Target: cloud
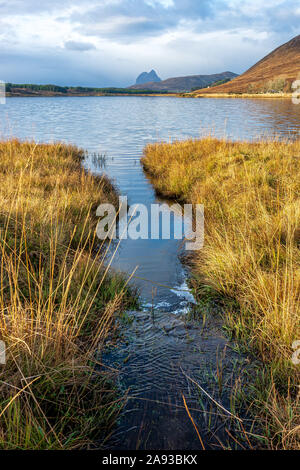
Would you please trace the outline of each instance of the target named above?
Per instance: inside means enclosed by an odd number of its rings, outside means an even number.
[[[226,70],[242,72],[273,49],[299,33],[299,8],[294,0],[247,0],[133,0],[45,0],[12,0],[5,2],[0,0],[0,58],[2,78],[11,81],[37,81],[76,84],[105,86],[110,85],[125,86],[134,82],[137,75],[144,70],[156,69],[162,78],[181,75],[220,72]],[[88,52],[79,57],[73,52]]]
[[[88,51],[94,49],[96,49],[95,45],[93,43],[74,41],[66,41],[64,45],[65,48],[69,50],[78,51]]]

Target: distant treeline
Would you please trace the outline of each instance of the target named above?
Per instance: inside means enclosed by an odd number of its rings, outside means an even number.
[[[31,84],[20,84],[6,83],[6,91],[11,93],[15,89],[19,89],[28,90],[36,92],[50,92],[66,94],[71,93],[77,94],[78,93],[93,93],[116,94],[167,94],[169,91],[163,91],[143,90],[139,90],[124,88],[109,87],[107,88],[82,87],[78,86],[76,87],[68,86],[64,87],[56,85],[49,84],[45,85]]]

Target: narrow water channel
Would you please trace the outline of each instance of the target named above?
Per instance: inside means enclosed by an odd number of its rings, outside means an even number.
[[[157,240],[122,240],[111,266],[116,270],[130,274],[135,270],[132,286],[138,286],[141,300],[141,310],[128,312],[128,321],[121,325],[122,337],[118,344],[107,351],[101,359],[107,367],[117,369],[119,386],[124,393],[128,393],[127,403],[111,438],[107,443],[107,448],[124,450],[139,449],[147,450],[152,449],[168,450],[175,449],[190,450],[203,448],[210,449],[236,445],[225,433],[231,419],[217,408],[204,392],[200,392],[193,379],[230,410],[230,395],[246,361],[233,352],[223,333],[221,320],[212,311],[202,324],[189,319],[189,313],[195,301],[188,287],[188,271],[181,263],[179,254],[183,252],[183,242],[173,239],[165,240],[161,237]],[[95,172],[104,170],[108,175],[115,178],[121,194],[127,196],[129,205],[144,204],[150,213],[151,204],[164,204],[164,211],[168,211],[170,201],[157,197],[139,162],[143,151],[135,149],[124,158],[124,153],[119,157],[107,157],[99,169],[93,156],[89,156],[88,165]],[[217,391],[218,373],[223,374],[221,394]],[[172,220],[171,235],[175,225],[182,224],[181,218],[176,216]],[[201,436],[201,443],[186,407],[192,415]]]

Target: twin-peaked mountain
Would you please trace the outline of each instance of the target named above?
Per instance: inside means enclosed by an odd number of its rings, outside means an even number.
[[[155,70],[152,69],[149,73],[145,72],[141,73],[137,78],[136,81],[136,85],[144,84],[150,82],[161,82],[161,80],[160,78],[155,71]]]

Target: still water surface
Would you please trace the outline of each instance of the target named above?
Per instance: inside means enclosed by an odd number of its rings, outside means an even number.
[[[104,171],[114,180],[121,194],[128,196],[128,204],[141,203],[147,206],[158,201],[152,186],[142,171],[140,160],[144,146],[148,143],[209,135],[239,139],[255,139],[261,137],[295,138],[300,132],[300,107],[287,100],[241,99],[180,99],[164,97],[62,97],[56,98],[9,98],[5,106],[0,106],[0,138],[15,136],[44,142],[60,140],[78,145],[89,152],[85,165],[96,173]],[[178,257],[179,241],[161,240],[123,240],[113,263],[113,267],[129,274],[137,267],[134,283],[139,287],[144,308],[142,312],[132,313],[133,324],[126,332],[128,345],[107,356],[108,362],[121,369],[120,382],[122,387],[129,388],[134,399],[129,401],[116,434],[110,445],[124,449],[140,448],[149,449],[197,449],[201,445],[182,405],[182,393],[186,397],[189,407],[197,409],[199,405],[192,385],[180,371],[183,370],[203,384],[207,384],[207,369],[214,376],[217,362],[216,355],[228,344],[215,323],[203,332],[198,325],[187,326],[182,315],[192,298],[186,287],[186,274]],[[195,415],[207,449],[218,445],[218,439],[213,440],[207,429],[203,411]],[[93,158],[93,153],[106,154],[105,165],[101,169]],[[231,370],[232,360],[239,360],[231,355],[228,360],[227,368]],[[220,397],[225,405],[229,397]],[[223,440],[224,428],[218,438]]]
[[[219,137],[252,139],[262,135],[294,136],[300,133],[300,106],[293,105],[290,100],[210,99],[186,99],[147,97],[84,97],[42,98],[9,98],[5,106],[0,106],[0,136],[15,136],[43,141],[61,140],[75,144],[89,151],[103,154],[107,156],[104,170],[116,183],[121,193],[128,196],[129,204],[142,203],[148,206],[156,200],[153,188],[143,173],[139,161],[145,144],[160,140],[170,141],[190,137],[200,137],[209,133]],[[152,302],[154,294],[156,304],[163,302],[175,304],[179,297],[169,290],[162,287],[156,289],[157,284],[164,284],[171,287],[184,289],[184,273],[177,257],[178,243],[165,240],[153,241],[149,240],[129,241],[123,242],[113,266],[130,273],[138,266],[137,276],[149,281],[135,281],[141,288],[141,294],[145,302]],[[91,155],[85,164],[94,171],[99,173],[99,168],[94,164]]]

